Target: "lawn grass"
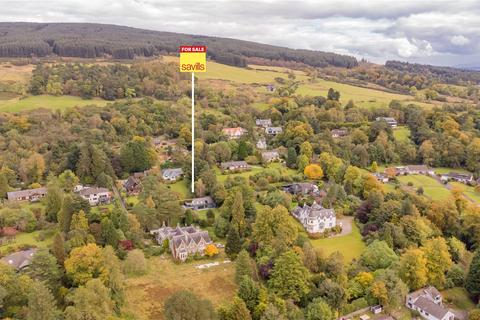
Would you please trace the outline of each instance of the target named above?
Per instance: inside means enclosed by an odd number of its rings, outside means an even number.
[[[235,293],[237,286],[234,281],[235,268],[234,263],[223,264],[224,257],[222,256],[213,260],[201,260],[188,263],[176,264],[169,258],[161,256],[148,259],[148,271],[146,275],[135,277],[131,277],[126,280],[126,302],[121,311],[126,315],[130,315],[139,320],[160,319],[164,319],[163,310],[163,304],[168,297],[175,292],[181,290],[189,290],[203,298],[209,299],[216,306],[231,301]],[[193,266],[213,262],[214,260],[220,262],[221,264],[207,269],[198,269]]]
[[[216,169],[217,175],[217,180],[222,183],[226,181],[228,177],[231,177],[232,179],[236,177],[244,177],[248,179],[251,176],[255,174],[264,170],[264,168],[260,166],[253,166],[252,165],[251,170],[239,172],[237,173],[231,173],[223,174],[220,169]]]
[[[460,309],[465,311],[469,311],[475,308],[475,303],[469,298],[468,293],[463,287],[457,287],[448,289],[441,292],[446,303],[453,305],[454,308]]]
[[[23,99],[17,98],[9,100],[0,100],[0,112],[17,112],[42,108],[54,110],[62,110],[78,106],[80,107],[88,105],[95,105],[102,107],[106,105],[108,101],[99,98],[85,100],[79,97],[71,96],[58,96],[40,95],[38,96],[29,96]]]
[[[313,247],[322,249],[325,254],[329,255],[334,252],[339,251],[344,257],[346,263],[350,262],[354,259],[358,259],[364,250],[366,246],[362,239],[362,237],[358,228],[353,221],[352,232],[344,236],[335,237],[323,239],[316,239],[311,241]]]
[[[431,108],[433,105],[431,104],[416,102],[412,96],[400,94],[391,93],[379,90],[368,88],[358,87],[351,85],[320,79],[319,79],[314,83],[300,85],[296,92],[296,93],[304,95],[316,96],[320,95],[326,97],[329,89],[332,88],[340,92],[340,102],[345,105],[349,100],[353,100],[357,106],[367,108],[372,108],[387,107],[392,100],[397,100],[416,104],[423,107]]]
[[[405,176],[396,177],[402,184],[407,185],[410,181],[415,188],[423,187],[424,194],[434,200],[440,200],[448,198],[451,194],[449,190],[442,184],[433,178],[428,176],[422,175],[409,175]]]
[[[31,246],[36,247],[42,249],[46,249],[51,245],[53,238],[53,234],[41,240],[40,240],[39,236],[41,231],[36,231],[29,233],[23,232],[16,235],[14,242],[1,246],[0,247],[0,255],[4,254],[10,250],[18,248],[24,246]]]
[[[171,190],[179,194],[179,195],[182,200],[191,197],[190,188],[190,183],[183,180],[181,180],[171,184],[166,185],[171,189]]]
[[[410,139],[410,129],[407,127],[402,127],[404,126],[394,129],[393,132],[394,138],[398,141],[408,142]]]
[[[438,168],[434,168],[435,173],[438,174],[446,174],[451,172],[460,173],[470,173],[468,170],[460,168],[456,168],[440,167],[436,167]]]

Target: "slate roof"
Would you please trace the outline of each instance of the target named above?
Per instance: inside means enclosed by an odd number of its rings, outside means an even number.
[[[15,191],[7,192],[7,198],[10,200],[15,200],[19,198],[22,198],[31,197],[35,195],[45,194],[47,193],[47,189],[46,187],[42,187],[40,188],[30,189]]]
[[[279,154],[278,151],[263,151],[261,155],[263,160],[268,161],[279,158]]]
[[[17,270],[20,270],[30,265],[32,259],[34,255],[37,251],[37,249],[33,248],[34,249],[30,249],[17,252],[14,253],[4,257],[0,259],[0,261],[1,261],[6,264],[11,266]]]
[[[332,218],[336,216],[335,213],[334,209],[327,209],[320,205],[315,202],[310,206],[306,205],[305,203],[303,207],[298,206],[293,210],[292,214],[297,217],[299,217],[305,214],[307,214],[308,217],[318,219],[327,219]]]
[[[85,196],[89,196],[93,194],[105,193],[109,193],[109,191],[107,188],[97,187],[86,187],[78,192],[80,195]]]
[[[228,169],[232,167],[239,167],[237,168],[244,167],[249,167],[249,165],[244,161],[231,161],[229,162],[222,162],[221,164],[221,168],[224,169]]]
[[[420,296],[414,304],[419,308],[423,310],[432,315],[438,319],[442,319],[449,311],[449,309],[447,309],[442,306],[435,303],[426,297],[424,296]]]
[[[167,169],[163,170],[162,175],[163,178],[166,179],[176,179],[182,175],[183,173],[183,169],[181,168],[170,168],[172,169]]]

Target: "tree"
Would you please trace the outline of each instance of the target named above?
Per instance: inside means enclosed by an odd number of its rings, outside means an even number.
[[[39,250],[33,257],[29,268],[28,269],[28,274],[35,280],[43,282],[51,292],[56,293],[61,284],[62,273],[57,263],[57,259],[46,250]]]
[[[370,170],[371,168],[371,172],[375,173],[378,172],[378,165],[376,161],[373,161]]]
[[[334,313],[328,304],[321,298],[316,298],[307,306],[306,313],[306,320],[333,320],[336,318]]]
[[[164,306],[164,314],[166,320],[180,320],[184,319],[199,320],[211,320],[216,319],[214,310],[210,301],[202,299],[188,291],[182,290],[176,292],[166,299]]]
[[[66,192],[73,192],[73,191],[75,187],[79,183],[79,179],[75,174],[74,172],[70,170],[66,170],[61,174],[59,176],[59,183],[61,187]]]
[[[65,260],[65,244],[64,239],[62,234],[57,232],[54,237],[53,242],[52,248],[52,252],[56,259],[58,264],[63,265]]]
[[[246,227],[245,216],[245,210],[243,204],[243,197],[242,193],[239,189],[235,194],[234,196],[233,203],[231,209],[231,214],[232,218],[231,222],[231,226],[237,228],[238,233],[240,237],[242,237],[244,233]]]
[[[311,144],[307,140],[300,145],[300,154],[306,156],[307,160],[309,161],[313,156],[313,149]]]
[[[155,154],[153,150],[149,149],[146,142],[144,138],[140,137],[135,137],[122,147],[120,154],[120,159],[123,169],[127,172],[139,172],[144,171],[151,168],[154,163],[155,159]]]
[[[271,277],[268,282],[274,293],[285,299],[291,299],[297,302],[309,292],[309,276],[308,271],[303,264],[298,254],[291,250],[285,252],[278,257],[274,264],[274,267],[271,274]]]
[[[43,201],[45,205],[45,211],[47,220],[53,222],[57,222],[57,217],[62,207],[63,201],[63,193],[59,187],[54,184],[50,184],[47,189],[47,193]]]
[[[102,219],[101,224],[102,235],[102,239],[104,243],[111,246],[115,248],[117,248],[119,239],[119,236],[117,230],[116,230],[114,225],[111,220],[106,217]]]
[[[237,283],[241,283],[239,282],[246,276],[250,278],[252,277],[253,273],[253,266],[252,261],[247,251],[246,250],[242,250],[238,255],[236,260],[235,263],[235,279]]]
[[[428,278],[428,283],[435,286],[440,289],[443,289],[446,281],[445,274],[451,267],[453,263],[448,248],[448,246],[444,238],[440,237],[427,240],[424,245],[421,249],[423,251],[424,255],[427,260]]]
[[[66,307],[64,314],[65,319],[74,320],[82,320],[86,319],[93,320],[103,320],[108,318],[113,315],[113,310],[114,304],[110,297],[110,292],[108,288],[106,288],[100,279],[91,279],[83,286],[81,286],[68,295],[66,297],[66,301],[72,305]]]
[[[223,320],[250,320],[252,319],[249,311],[245,303],[242,299],[238,297],[234,297],[233,300],[232,304],[230,306],[221,308],[219,312],[220,314],[220,319]]]
[[[307,156],[303,154],[297,158],[297,167],[299,172],[304,172],[304,170],[309,164],[309,160]]]
[[[480,309],[474,309],[470,311],[468,316],[468,320],[480,320]]]
[[[205,250],[205,254],[207,257],[211,257],[215,256],[219,254],[219,251],[216,245],[212,244],[210,244],[206,246]]]
[[[259,291],[260,293],[259,287],[255,281],[251,277],[247,276],[243,276],[243,278],[239,282],[238,295],[245,303],[249,311],[253,314],[257,305],[259,302]]]
[[[287,152],[286,165],[290,168],[295,168],[297,161],[297,153],[295,149],[296,148],[290,147]]]
[[[418,249],[407,249],[402,255],[400,259],[399,266],[399,276],[411,290],[416,290],[426,285],[428,279],[427,260],[424,256],[422,250]]]
[[[468,274],[467,274],[465,287],[472,297],[474,297],[478,302],[478,300],[480,296],[480,249],[477,249],[473,257]]]
[[[227,235],[226,241],[225,252],[231,259],[235,259],[238,253],[241,251],[242,247],[242,243],[236,227],[234,227],[230,226],[229,231]]]
[[[385,241],[376,240],[369,244],[366,249],[362,254],[360,258],[360,262],[371,270],[384,269],[389,267],[393,263],[398,260],[398,258],[394,251],[390,248]]]
[[[28,311],[27,320],[55,320],[60,319],[60,312],[57,308],[55,300],[50,290],[41,282],[35,282],[32,286],[28,295]]]
[[[7,193],[10,189],[10,188],[7,177],[2,173],[0,173],[0,199],[6,198],[7,194]]]
[[[253,239],[261,246],[272,246],[278,249],[283,250],[287,247],[292,245],[297,238],[298,234],[298,230],[295,222],[285,207],[279,205],[272,209],[267,206],[265,206],[258,210],[256,218],[252,228],[253,230]]]
[[[141,275],[146,273],[147,271],[147,262],[144,255],[143,251],[138,249],[134,249],[134,250],[128,252],[128,253],[123,265],[125,273],[135,275]]]
[[[75,248],[71,251],[69,256],[64,263],[67,276],[71,279],[74,285],[83,285],[92,279],[97,278],[101,278],[105,279],[107,277],[101,248],[94,244],[88,244],[84,246]]]
[[[311,165],[307,165],[304,170],[304,174],[310,179],[317,180],[321,179],[323,176],[323,171],[321,167],[319,165],[315,164],[309,164]]]

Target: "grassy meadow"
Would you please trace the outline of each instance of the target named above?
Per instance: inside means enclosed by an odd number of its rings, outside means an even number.
[[[146,275],[127,278],[126,286],[126,303],[122,310],[125,315],[135,315],[135,319],[142,320],[150,320],[164,319],[163,310],[163,304],[168,297],[175,292],[183,289],[191,291],[203,298],[211,300],[214,305],[218,305],[231,301],[238,286],[234,283],[235,263],[222,263],[225,257],[221,256],[213,260],[203,260],[177,264],[173,262],[168,256],[153,257],[148,260],[148,271]],[[198,269],[194,267],[197,265],[213,262],[218,261],[220,265],[205,269]]]
[[[11,99],[5,100],[0,99],[0,112],[18,112],[28,110],[32,110],[40,108],[44,108],[52,110],[63,110],[77,106],[81,107],[89,105],[95,105],[102,107],[106,105],[108,101],[99,98],[85,100],[79,97],[71,96],[60,96],[41,95],[37,96],[29,96],[25,98],[21,98],[16,96]]]
[[[439,200],[447,198],[450,196],[450,192],[443,184],[439,182],[435,179],[431,177],[423,175],[409,175],[405,176],[396,177],[402,184],[407,185],[410,181],[415,189],[422,187],[424,191],[424,194],[434,200]]]
[[[359,230],[355,223],[352,224],[352,233],[342,236],[334,237],[322,239],[310,240],[314,248],[319,248],[327,255],[337,251],[341,253],[344,257],[346,263],[350,262],[354,259],[358,259],[366,247]]]
[[[408,127],[399,127],[394,130],[393,131],[394,138],[398,141],[401,141],[406,142],[410,140],[410,131]]]

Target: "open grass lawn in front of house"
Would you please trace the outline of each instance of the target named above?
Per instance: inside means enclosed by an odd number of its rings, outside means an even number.
[[[435,179],[431,177],[423,175],[409,175],[405,176],[400,176],[396,178],[403,184],[407,186],[410,181],[416,189],[422,187],[424,191],[424,195],[434,200],[440,200],[448,198],[451,194],[449,190],[442,184]]]
[[[446,174],[451,172],[460,173],[470,173],[468,170],[460,168],[456,168],[440,167],[435,167],[434,170],[436,174]]]
[[[470,298],[467,291],[462,287],[453,287],[455,288],[448,289],[441,292],[443,299],[448,305],[450,307],[467,311],[471,310],[475,308],[475,304]]]
[[[190,182],[184,181],[185,180],[181,180],[171,184],[167,184],[167,187],[171,189],[173,191],[179,194],[182,200],[191,197],[190,188]]]
[[[221,263],[226,259],[222,255],[215,259],[206,259],[185,263],[176,264],[168,256],[154,257],[148,259],[148,271],[146,275],[128,278],[126,282],[126,303],[122,310],[125,315],[135,315],[135,319],[142,320],[153,320],[164,319],[163,312],[163,304],[168,297],[175,292],[181,290],[189,290],[203,298],[209,299],[216,306],[229,302],[235,294],[237,287],[234,281],[235,266],[234,263]],[[214,262],[219,261],[220,265],[202,269],[194,268],[198,265]]]
[[[412,103],[420,106],[429,108],[433,107],[433,104],[418,102],[414,101],[414,97],[407,95],[399,94],[368,88],[359,87],[327,80],[317,79],[315,83],[300,85],[296,93],[304,95],[317,96],[321,95],[326,97],[329,89],[332,88],[340,92],[340,102],[345,105],[349,100],[353,100],[358,107],[371,108],[388,107],[388,106],[392,100],[398,100],[407,103]]]
[[[101,107],[103,107],[109,102],[100,98],[88,99],[83,99],[79,97],[71,96],[61,96],[39,95],[37,96],[29,96],[23,99],[18,97],[8,100],[0,100],[0,112],[17,112],[42,108],[53,110],[62,110],[78,106],[79,107],[90,105],[95,105]]]
[[[410,139],[410,129],[407,127],[402,126],[393,130],[393,133],[394,137],[397,141],[408,142]]]
[[[346,263],[350,262],[354,259],[358,259],[364,250],[366,246],[362,239],[362,237],[358,228],[354,222],[352,228],[352,232],[344,236],[333,237],[329,238],[311,240],[312,246],[315,248],[320,248],[326,255],[330,255],[332,253],[336,251],[340,252],[344,257]]]
[[[17,234],[14,241],[10,243],[0,246],[0,255],[2,255],[13,249],[15,251],[19,248],[25,246],[30,246],[39,248],[44,249],[48,248],[51,244],[53,239],[53,232],[47,233],[44,234],[44,237],[40,236],[42,231],[35,231],[30,233],[22,232]]]

